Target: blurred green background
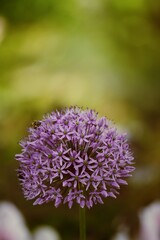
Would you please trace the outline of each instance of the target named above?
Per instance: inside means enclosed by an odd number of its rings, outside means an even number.
[[[106,199],[104,205],[96,206],[92,209],[87,211],[87,228],[88,240],[103,240],[110,239],[121,225],[128,225],[131,240],[135,237],[139,230],[138,211],[149,203],[160,198],[160,176],[159,172],[160,166],[159,156],[160,148],[160,35],[160,2],[155,0],[151,1],[147,0],[68,0],[64,1],[52,0],[0,0],[0,177],[0,200],[10,200],[21,210],[25,217],[30,230],[40,224],[48,224],[53,226],[57,229],[64,240],[73,239],[78,239],[78,209],[76,205],[71,211],[66,205],[55,209],[51,204],[40,206],[34,206],[23,198],[16,174],[17,163],[14,159],[14,155],[20,151],[18,144],[19,140],[24,137],[31,122],[42,117],[43,113],[67,106],[74,105],[82,106],[96,109],[102,117],[104,115],[116,122],[121,129],[128,132],[136,161],[136,171],[129,183],[129,187],[122,187],[120,195],[117,200]]]

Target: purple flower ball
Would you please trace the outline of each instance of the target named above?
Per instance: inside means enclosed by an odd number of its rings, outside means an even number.
[[[109,121],[104,117],[98,119],[98,113],[93,110],[86,109],[86,110],[76,107],[71,107],[60,111],[56,111],[43,117],[41,121],[35,121],[29,129],[28,137],[24,140],[20,142],[22,149],[22,153],[15,155],[20,164],[18,171],[19,179],[26,199],[34,199],[34,205],[46,203],[52,201],[56,207],[62,203],[67,203],[70,209],[74,202],[78,203],[82,208],[86,206],[90,209],[94,204],[103,203],[103,199],[107,197],[112,197],[116,198],[120,185],[127,184],[124,178],[131,176],[131,172],[135,169],[132,165],[133,163],[133,157],[128,144],[125,134],[119,134]]]

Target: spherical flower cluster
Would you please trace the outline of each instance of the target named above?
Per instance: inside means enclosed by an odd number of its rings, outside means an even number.
[[[24,195],[27,199],[35,199],[34,204],[41,204],[53,201],[56,207],[62,203],[67,203],[70,209],[75,201],[83,208],[86,206],[90,209],[94,204],[103,203],[103,198],[110,197],[116,197],[121,184],[127,184],[124,178],[129,177],[134,169],[133,165],[133,158],[129,148],[125,134],[119,134],[117,131],[105,117],[98,118],[98,114],[93,110],[84,110],[75,106],[70,108],[53,112],[47,115],[40,121],[35,121],[29,129],[28,137],[20,143],[22,150],[21,154],[17,154],[16,157],[20,164],[18,174],[23,189]]]

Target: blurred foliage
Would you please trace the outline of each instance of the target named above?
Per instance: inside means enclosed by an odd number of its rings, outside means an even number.
[[[123,187],[117,200],[107,199],[104,206],[98,206],[87,212],[87,228],[89,240],[103,240],[111,238],[120,224],[128,225],[132,239],[138,233],[138,211],[148,203],[160,197],[159,187],[160,181],[159,171],[160,127],[160,95],[159,91],[160,87],[160,5],[159,1],[139,0],[122,1],[116,0],[70,0],[66,1],[40,0],[33,1],[29,0],[0,0],[0,133],[0,199],[13,201],[23,212],[31,229],[39,224],[51,224],[57,228],[64,239],[78,239],[78,209],[68,210],[66,206],[56,209],[51,204],[33,207],[31,202],[24,201],[16,175],[17,164],[13,157],[20,149],[17,142],[26,135],[26,130],[33,120],[41,118],[44,113],[69,105],[77,105],[96,109],[101,115],[105,115],[119,124],[120,128],[128,132],[136,159],[136,165],[137,169],[128,187]]]
[[[49,17],[54,16],[55,20],[56,18],[63,21],[64,16],[68,17],[70,11],[74,10],[74,4],[75,4],[73,0],[64,1],[46,0],[48,1],[41,0],[37,0],[33,1],[29,0],[8,0],[10,1],[1,0],[1,7],[0,12],[3,16],[4,14],[10,22],[15,25],[16,24],[32,23],[35,21],[40,20],[45,17]]]

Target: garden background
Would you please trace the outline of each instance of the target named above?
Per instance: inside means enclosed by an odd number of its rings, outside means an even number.
[[[128,133],[136,163],[136,170],[129,182],[129,186],[122,187],[121,192],[117,200],[107,198],[104,205],[99,205],[87,211],[87,234],[89,240],[103,240],[110,239],[121,226],[126,226],[132,240],[139,233],[139,211],[150,203],[160,199],[160,176],[159,172],[160,164],[159,158],[160,146],[160,33],[160,2],[155,0],[132,0],[128,1],[110,0],[33,0],[0,0],[0,200],[7,200],[13,202],[23,214],[30,230],[41,224],[47,224],[56,228],[63,240],[78,239],[78,209],[75,205],[71,211],[66,205],[55,209],[52,203],[40,206],[33,206],[31,201],[25,201],[16,174],[18,164],[14,158],[15,154],[20,152],[19,140],[26,136],[27,129],[33,121],[41,118],[45,113],[71,105],[76,105],[96,109],[100,116],[106,116],[117,124],[119,128]]]

